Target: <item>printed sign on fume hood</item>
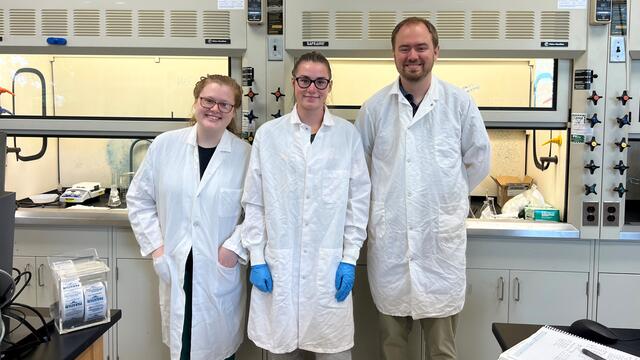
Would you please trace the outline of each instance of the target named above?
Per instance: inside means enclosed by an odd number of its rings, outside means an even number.
[[[593,130],[590,126],[586,119],[587,115],[584,113],[571,113],[571,143],[581,144],[585,143],[585,139],[593,135]]]
[[[244,0],[218,0],[218,9],[221,10],[243,10],[244,8]]]
[[[558,0],[557,7],[559,9],[586,9],[587,7],[587,0]]]

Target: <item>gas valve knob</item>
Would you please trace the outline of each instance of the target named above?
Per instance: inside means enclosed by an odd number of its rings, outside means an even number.
[[[252,110],[248,113],[243,115],[249,120],[250,124],[251,123],[256,119],[260,117],[256,116],[255,117],[253,110]]]
[[[597,195],[596,188],[596,184],[588,185],[585,184],[585,195],[593,194]]]
[[[628,190],[624,188],[623,184],[621,183],[620,182],[618,186],[613,188],[613,191],[617,192],[620,198],[622,198],[627,191],[628,193]]]
[[[592,129],[596,124],[601,123],[597,116],[597,113],[594,113],[592,117],[587,119],[590,123]]]
[[[617,97],[616,98],[622,102],[622,105],[626,105],[627,101],[631,100],[633,98],[628,95],[627,90],[624,90],[622,93],[622,95]]]
[[[619,118],[617,117],[616,119],[619,126],[619,128],[621,128],[626,125],[631,125],[631,112],[628,112],[630,113],[625,115],[621,118]]]
[[[600,168],[600,166],[597,166],[592,159],[589,164],[585,165],[584,168],[589,170],[591,175],[593,175],[596,169]]]
[[[598,95],[595,90],[593,92],[592,90],[592,95],[589,97],[587,99],[592,101],[594,105],[597,105],[598,100],[599,100],[603,97],[599,95]]]
[[[280,111],[280,109],[278,109],[278,111],[274,114],[269,114],[274,118],[280,118],[282,115]]]
[[[620,175],[624,175],[624,173],[629,167],[624,164],[622,160],[620,160],[618,164],[613,167],[615,169],[619,171],[620,173]]]
[[[626,149],[631,147],[628,142],[627,142],[625,137],[623,137],[620,142],[615,142],[615,144],[619,149],[620,152],[622,152]]]
[[[590,148],[591,151],[595,151],[594,150],[597,146],[601,145],[601,144],[597,142],[595,137],[591,137],[593,138],[588,142],[586,143]]]
[[[281,92],[280,88],[279,86],[275,92],[271,92],[271,94],[275,96],[276,100],[276,102],[278,102],[280,97],[284,97],[285,95],[285,94]]]
[[[252,89],[253,88],[249,88],[249,91],[243,96],[247,96],[250,100],[252,103],[255,96],[259,95],[259,93],[255,93]]]

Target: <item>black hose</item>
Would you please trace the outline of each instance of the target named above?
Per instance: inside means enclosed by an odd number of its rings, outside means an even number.
[[[39,79],[41,83],[41,90],[42,88],[41,96],[42,116],[46,116],[46,84],[44,76],[40,71],[34,68],[22,68],[17,70],[13,76],[12,83],[12,92],[15,94],[15,80],[17,76],[22,73],[32,73],[36,75]],[[31,161],[39,159],[43,157],[47,149],[47,138],[42,136],[42,143],[40,151],[36,155],[23,156],[19,154],[20,150],[17,146],[16,137],[14,137],[14,148],[19,149],[16,152],[16,161]],[[12,106],[13,114],[16,114],[15,107],[15,96],[12,96]]]

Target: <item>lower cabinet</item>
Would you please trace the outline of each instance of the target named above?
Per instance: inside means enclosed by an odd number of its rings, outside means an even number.
[[[464,309],[461,314],[456,339],[459,360],[496,360],[502,352],[491,330],[491,324],[495,322],[560,325],[569,325],[575,320],[587,317],[588,301],[587,291],[588,273],[576,272],[474,269],[467,269],[467,296]]]
[[[496,322],[508,322],[509,282],[509,270],[467,269],[467,289],[465,305],[460,317],[456,338],[457,353],[460,360],[495,360],[501,352],[500,348],[491,331],[491,323]]]
[[[154,359],[169,359],[168,347],[162,343],[160,314],[158,296],[158,279],[153,269],[152,261],[145,259],[116,259],[117,275],[116,285],[117,289],[116,307],[122,310],[122,319],[116,324],[116,350],[117,358],[121,360]]]
[[[640,274],[599,273],[598,280],[599,286],[599,294],[597,300],[597,321],[602,323],[610,327],[621,328],[640,328],[640,287]]]
[[[601,241],[599,252],[599,267],[597,293],[596,317],[597,321],[609,327],[622,328],[640,328],[640,279],[640,241]]]

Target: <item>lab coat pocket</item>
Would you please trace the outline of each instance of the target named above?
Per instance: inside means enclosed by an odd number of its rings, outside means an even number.
[[[171,282],[170,269],[167,258],[166,254],[165,254],[153,259],[153,265],[154,269],[160,280],[166,284],[170,284]]]
[[[318,292],[317,297],[319,305],[325,308],[345,308],[351,303],[351,294],[343,302],[338,302],[335,297],[337,290],[335,286],[335,282],[337,269],[342,258],[342,249],[324,249],[319,249],[319,254],[317,270],[317,278],[316,280]]]
[[[242,189],[235,189],[221,188],[219,194],[218,209],[218,213],[220,217],[238,217],[242,210],[240,202],[242,193]]]
[[[322,175],[323,176],[322,185],[322,194],[324,202],[331,204],[346,202],[348,194],[348,190],[349,178],[346,170],[336,170],[334,171],[329,171]]]
[[[443,170],[445,174],[450,173],[455,170],[456,172],[460,169],[461,157],[459,140],[458,139],[443,135],[436,138],[435,141],[435,149],[438,167]]]
[[[216,260],[217,276],[218,280],[214,291],[216,295],[220,296],[224,296],[231,293],[235,291],[241,287],[240,280],[240,267],[238,263],[233,267],[229,268],[225,267]]]
[[[446,258],[459,261],[461,256],[464,257],[465,249],[466,232],[465,221],[466,215],[468,211],[465,203],[454,202],[450,204],[441,205],[439,210],[438,225],[438,251],[440,256]]]

